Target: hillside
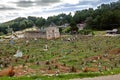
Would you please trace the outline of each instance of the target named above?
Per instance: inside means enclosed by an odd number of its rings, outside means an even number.
[[[14,44],[10,44],[9,41],[0,42],[0,55],[1,53],[0,59],[2,66],[3,69],[7,67],[8,66],[13,65],[15,68],[16,72],[15,76],[26,76],[31,75],[32,77],[32,74],[41,76],[42,75],[52,75],[57,73],[58,74],[79,73],[83,72],[82,73],[94,72],[94,76],[98,74],[99,76],[99,72],[105,72],[105,76],[107,74],[111,74],[111,72],[108,72],[113,70],[114,73],[113,74],[119,73],[120,61],[120,47],[119,42],[120,44],[120,39],[119,35],[118,37],[92,36],[91,37],[87,36],[83,36],[80,35],[76,36],[72,36],[64,37],[60,39],[52,40],[48,40],[40,39],[30,40],[20,39],[16,41],[14,41]],[[22,51],[23,55],[23,57],[19,58],[14,57],[15,54],[17,50],[18,50]],[[65,78],[71,78],[75,76],[70,76]],[[116,70],[117,68],[117,72]]]

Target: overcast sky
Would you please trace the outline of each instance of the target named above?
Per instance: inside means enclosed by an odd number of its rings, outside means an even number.
[[[0,0],[0,22],[5,22],[12,19],[19,17],[35,16],[39,17],[43,16],[41,17],[47,18],[49,16],[56,15],[60,13],[67,13],[72,12],[73,14],[76,10],[80,10],[90,8],[95,8],[101,4],[106,3],[114,2],[118,0]]]

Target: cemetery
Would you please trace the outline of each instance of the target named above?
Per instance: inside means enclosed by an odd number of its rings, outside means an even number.
[[[120,37],[118,36],[94,36],[76,35],[70,35],[56,39],[49,40],[45,39],[26,39],[22,38],[17,40],[8,40],[0,41],[0,55],[1,53],[0,60],[0,76],[12,76],[17,77],[30,76],[28,77],[35,76],[54,76],[64,74],[70,74],[89,73],[96,73],[96,76],[98,72],[99,73],[110,72],[116,70],[117,68],[119,73],[120,69],[119,71],[120,65],[120,44],[119,46],[120,41]],[[69,78],[70,80],[70,75]],[[5,79],[8,80],[10,79]],[[8,72],[9,70],[9,74]]]
[[[35,0],[1,0],[0,9],[1,13],[0,18],[0,80],[120,80],[120,0],[95,0],[97,1],[91,0]]]

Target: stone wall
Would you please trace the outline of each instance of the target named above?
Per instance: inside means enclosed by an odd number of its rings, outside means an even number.
[[[46,34],[44,32],[36,31],[27,31],[29,32],[25,32],[25,38],[46,38]]]
[[[47,27],[44,32],[42,31],[26,31],[24,35],[26,39],[27,38],[42,38],[51,39],[55,39],[60,37],[59,28],[55,27]]]

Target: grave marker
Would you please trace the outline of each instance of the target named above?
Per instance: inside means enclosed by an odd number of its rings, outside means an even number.
[[[22,51],[20,51],[19,48],[14,56],[18,58],[18,57],[22,57],[23,55]]]

